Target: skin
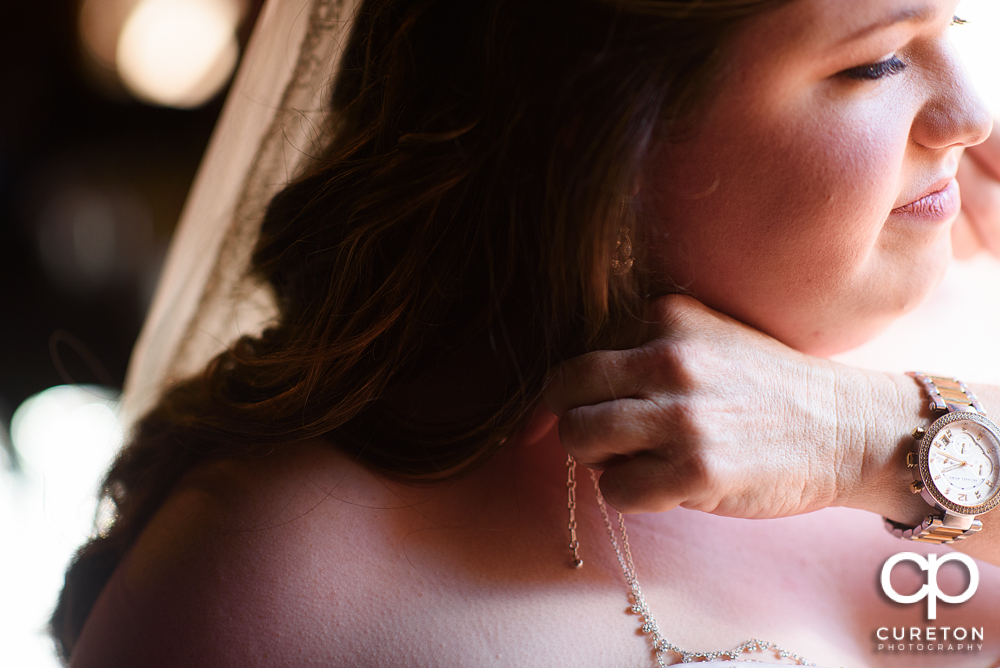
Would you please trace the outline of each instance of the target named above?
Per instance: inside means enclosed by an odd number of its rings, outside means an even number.
[[[524,439],[468,477],[448,485],[412,488],[380,478],[322,442],[305,443],[266,460],[230,462],[200,469],[187,477],[153,519],[101,595],[74,653],[73,668],[132,666],[167,667],[327,666],[361,668],[388,666],[647,668],[655,663],[635,616],[626,613],[626,590],[584,472],[580,472],[578,520],[584,568],[571,569],[566,544],[565,456],[553,430],[532,441]],[[748,522],[681,510],[629,518],[629,534],[642,587],[661,627],[681,646],[706,650],[728,648],[752,636],[771,640],[829,667],[899,666],[900,656],[870,654],[870,637],[877,627],[923,625],[919,606],[893,606],[871,582],[884,560],[899,550],[898,541],[854,511],[826,510],[817,515]],[[990,625],[997,619],[989,596],[978,596],[962,606],[942,607],[941,626]],[[982,668],[986,657],[1000,656],[1000,639],[989,631],[984,650],[955,656],[948,666]],[[1000,588],[1000,571],[981,567],[982,591]],[[906,666],[940,668],[937,656],[916,655],[906,659]],[[917,577],[902,568],[895,582],[900,591],[915,591]],[[961,574],[942,570],[942,586],[960,591]]]
[[[734,42],[735,61],[693,138],[678,144],[663,142],[651,157],[640,198],[653,263],[698,298],[670,296],[653,304],[659,334],[639,349],[592,353],[560,365],[548,386],[545,402],[557,417],[563,446],[582,463],[605,471],[600,483],[610,504],[626,512],[662,512],[679,506],[732,517],[782,517],[838,505],[862,509],[915,524],[928,512],[926,504],[907,490],[911,475],[903,463],[913,441],[901,436],[931,419],[916,383],[907,377],[865,372],[820,358],[864,341],[929,294],[949,261],[953,218],[925,220],[900,215],[898,208],[926,194],[929,185],[955,175],[964,149],[985,140],[992,121],[955,60],[947,35],[956,2],[802,0],[759,18]],[[853,81],[842,72],[893,55],[907,64],[905,71],[876,81]],[[987,516],[983,534],[961,548],[1000,564],[1000,546]],[[971,184],[978,201],[963,215],[986,228],[989,180]],[[994,143],[963,168],[966,174],[995,168]],[[920,10],[918,20],[896,21],[851,40],[849,36],[908,10]],[[1000,405],[1000,390],[982,386],[977,389],[986,405]]]
[[[691,140],[677,144],[661,141],[647,164],[640,201],[654,269],[690,290],[701,302],[807,353],[825,356],[856,346],[920,302],[938,282],[950,259],[950,221],[915,221],[892,211],[919,198],[931,185],[955,176],[964,147],[984,141],[992,126],[988,110],[974,94],[950,45],[949,28],[956,2],[933,2],[928,20],[900,23],[844,43],[852,34],[886,16],[922,4],[911,2],[798,2],[761,17],[732,45],[732,62]],[[884,60],[894,55],[907,65],[905,71],[873,81],[851,79],[844,70]]]
[[[957,177],[963,196],[961,212],[953,227],[952,234],[954,255],[959,258],[968,258],[985,249],[994,256],[1000,257],[1000,134],[994,132],[984,143],[968,150],[965,158],[960,162]]]
[[[265,460],[231,461],[191,471],[153,518],[100,596],[73,655],[72,667],[107,666],[514,666],[643,667],[653,665],[648,640],[627,608],[624,586],[584,471],[578,469],[578,518],[585,568],[569,569],[566,542],[566,449],[588,466],[604,470],[600,484],[610,504],[628,511],[661,511],[629,519],[629,534],[644,592],[669,638],[690,649],[719,650],[756,635],[830,666],[940,666],[938,656],[873,654],[870,639],[879,626],[924,625],[920,609],[890,604],[872,584],[884,560],[902,549],[873,512],[911,521],[927,511],[905,488],[910,478],[901,460],[913,442],[900,436],[927,419],[918,387],[908,378],[855,370],[815,356],[867,336],[930,290],[948,254],[949,224],[907,226],[887,215],[941,170],[954,169],[961,148],[985,133],[988,122],[953,72],[934,65],[947,54],[941,38],[955,3],[936,1],[934,19],[824,60],[824,69],[812,70],[816,40],[791,38],[910,5],[900,0],[801,0],[748,28],[734,48],[752,50],[791,78],[753,87],[746,77],[772,75],[757,67],[732,72],[721,93],[761,122],[778,113],[782,127],[741,127],[751,147],[730,146],[743,132],[706,125],[687,145],[663,145],[648,167],[639,195],[647,242],[664,269],[683,258],[662,236],[690,255],[719,247],[711,262],[689,263],[682,278],[700,298],[669,296],[653,303],[656,336],[636,350],[591,353],[554,370],[542,406],[524,434],[483,467],[454,483],[412,487],[385,480],[321,441],[301,443]],[[913,58],[907,79],[860,86],[830,81],[835,72],[882,58],[894,50]],[[990,596],[942,610],[939,625],[997,625]],[[715,180],[714,170],[668,171],[684,151],[691,163],[745,171],[754,188],[739,192],[740,174],[727,171],[712,194],[688,200],[672,191],[704,193]],[[983,651],[948,656],[948,666],[981,667],[1000,654],[1000,639],[990,634]],[[971,544],[988,556],[1000,552],[990,524]],[[981,567],[981,590],[1000,589],[1000,570]],[[976,387],[985,404],[1000,406],[1000,389]],[[741,260],[748,248],[768,250],[770,262]],[[850,119],[880,122],[859,138]],[[685,214],[717,235],[679,224]],[[919,587],[915,578],[901,573],[900,591]],[[954,572],[942,572],[942,586],[959,589]],[[706,116],[720,122],[728,111],[720,105]],[[720,276],[733,281],[728,290],[711,287]],[[774,174],[777,184],[755,181],[759,172]],[[964,113],[937,115],[944,103]],[[797,173],[809,187],[789,188]],[[915,258],[933,267],[915,274]],[[889,280],[883,297],[870,287]],[[832,314],[848,308],[843,325]],[[721,150],[735,162],[713,158]]]

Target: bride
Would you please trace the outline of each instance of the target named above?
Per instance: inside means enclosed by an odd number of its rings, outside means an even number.
[[[138,353],[165,346],[184,361],[132,379],[130,389],[168,383],[108,475],[104,494],[115,505],[115,521],[77,555],[52,624],[57,641],[72,666],[646,666],[697,658],[729,666],[730,659],[844,666],[988,666],[1000,656],[995,605],[1000,571],[981,563],[978,595],[927,620],[923,606],[894,604],[878,586],[882,565],[896,552],[943,553],[936,545],[899,541],[882,521],[936,543],[967,536],[957,547],[987,562],[1000,563],[1000,521],[989,515],[958,527],[920,524],[935,510],[910,490],[914,425],[933,431],[928,392],[941,391],[951,405],[1000,413],[1000,388],[861,371],[825,359],[868,339],[931,292],[951,257],[950,231],[961,206],[955,177],[964,150],[990,135],[991,117],[970,89],[948,41],[956,0],[911,0],[366,0],[357,11],[329,103],[302,109],[311,140],[298,146],[304,164],[264,209],[261,194],[285,176],[284,125],[264,137],[214,261],[230,272],[205,272],[190,309],[226,314],[224,283],[259,286],[277,310],[261,332],[246,334],[193,374],[191,344],[206,321],[201,313],[171,346],[163,342],[176,323],[162,296]],[[289,111],[327,42],[343,28],[338,3],[317,1],[280,106]],[[888,645],[893,629],[939,628],[933,650]],[[200,178],[223,185],[194,191],[195,202],[225,197],[227,181],[206,169]],[[900,568],[891,577],[897,591],[916,591],[924,574]],[[938,583],[948,593],[964,589],[963,570],[943,568]],[[953,454],[944,467],[971,469],[970,456]],[[174,275],[198,284],[199,271],[180,271],[175,249]],[[232,168],[216,145],[208,167]],[[245,70],[282,64],[253,57]],[[234,111],[222,123],[248,128]],[[234,131],[236,151],[252,140]]]

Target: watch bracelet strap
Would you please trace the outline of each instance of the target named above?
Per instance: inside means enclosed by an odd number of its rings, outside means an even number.
[[[927,393],[929,400],[929,407],[932,412],[973,412],[986,415],[975,394],[965,383],[955,378],[938,376],[917,372],[906,372],[922,385]]]
[[[973,535],[982,529],[982,522],[978,519],[972,519],[970,526],[966,528],[955,526],[953,520],[961,520],[969,518],[960,518],[946,514],[942,517],[933,515],[927,516],[921,524],[913,527],[885,518],[884,519],[886,529],[897,538],[910,541],[934,544],[949,544]]]
[[[965,539],[974,534],[983,528],[983,523],[974,519],[967,530],[957,526],[949,526],[949,520],[955,516],[947,515],[940,517],[933,515],[928,515],[921,523],[913,527],[885,518],[885,527],[887,531],[897,538],[904,540],[911,540],[917,543],[931,543],[935,545],[941,545]]]
[[[918,526],[909,526],[883,517],[885,528],[897,538],[910,541],[935,544],[949,544],[967,538],[982,529],[981,520],[955,516],[941,511],[936,514],[930,514]],[[921,372],[906,372],[922,385],[928,396],[930,410],[937,413],[970,412],[984,415],[986,414],[973,391],[963,382],[954,377],[938,376]]]

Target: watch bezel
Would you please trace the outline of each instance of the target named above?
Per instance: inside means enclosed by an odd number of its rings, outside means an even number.
[[[961,420],[966,420],[975,422],[986,428],[993,436],[997,443],[997,463],[1000,467],[1000,428],[990,420],[981,414],[968,411],[957,411],[946,414],[934,421],[921,439],[919,447],[919,473],[925,489],[940,506],[953,513],[961,515],[979,515],[987,512],[1000,505],[1000,486],[981,504],[974,506],[963,506],[947,499],[940,491],[934,483],[929,470],[929,449],[935,437],[943,428],[952,423]]]

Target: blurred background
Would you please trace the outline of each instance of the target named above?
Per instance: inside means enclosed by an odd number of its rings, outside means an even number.
[[[140,329],[174,225],[263,0],[36,0],[5,3],[0,22],[0,666],[48,668],[58,665],[44,630],[69,557],[93,529],[98,481],[121,442],[117,401],[133,342]],[[958,14],[969,21],[957,41],[984,95],[1000,110],[1000,76],[996,75],[1000,4],[994,0],[964,0]]]
[[[70,554],[90,532],[95,512],[94,487],[122,438],[116,420],[118,397],[131,348],[141,326],[171,234],[237,64],[263,0],[34,0],[4,3],[0,18],[0,619],[0,665],[28,668],[58,665],[43,629]]]

